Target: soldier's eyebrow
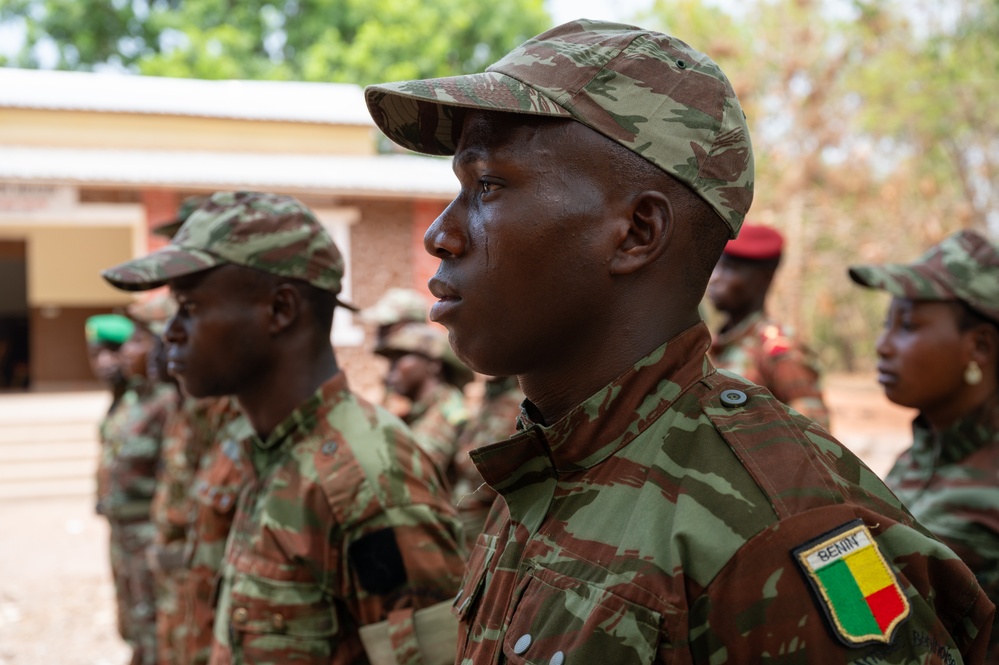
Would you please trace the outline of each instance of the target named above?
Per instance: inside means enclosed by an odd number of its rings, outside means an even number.
[[[455,173],[464,170],[469,169],[475,165],[485,161],[487,157],[487,151],[481,148],[467,149],[456,155],[452,161],[452,167]]]

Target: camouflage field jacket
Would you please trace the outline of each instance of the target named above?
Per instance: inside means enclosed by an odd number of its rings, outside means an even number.
[[[999,396],[993,396],[986,404],[942,432],[935,434],[919,419],[913,422],[914,444],[903,453],[886,478],[886,483],[919,521],[954,550],[970,567],[993,603],[999,604]],[[993,630],[989,664],[999,664],[999,631]]]
[[[679,335],[555,423],[546,427],[531,421],[531,405],[526,402],[519,435],[471,453],[485,480],[501,494],[473,551],[454,609],[462,625],[458,662],[466,665],[596,663],[960,663],[980,660],[995,610],[966,566],[913,520],[879,479],[853,455],[812,422],[790,412],[762,388],[715,371],[705,355],[710,341],[707,328],[702,323]]]
[[[779,400],[828,429],[830,424],[828,410],[823,400],[818,361],[814,353],[800,342],[788,329],[769,318],[762,312],[756,312],[731,329],[717,334],[708,354],[716,367],[730,371],[766,388]]]
[[[105,478],[99,484],[101,499],[98,510],[110,519],[118,521],[147,521],[151,519],[151,506],[156,489],[165,426],[179,407],[180,397],[176,386],[166,383],[133,382],[133,387],[126,392],[103,428],[102,434],[106,439],[102,449],[99,478]]]
[[[233,398],[215,398],[208,410],[202,433],[210,442],[200,459],[192,480],[189,495],[192,506],[191,522],[186,533],[186,576],[183,596],[184,608],[184,636],[183,657],[178,660],[186,665],[203,665],[209,661],[213,636],[215,610],[218,600],[218,582],[224,558],[225,545],[232,523],[239,494],[249,475],[242,457],[241,442],[252,435],[252,428]]]
[[[459,526],[429,458],[418,449],[400,420],[352,395],[341,372],[330,379],[264,440],[254,435],[244,442],[245,458],[252,464],[251,478],[241,493],[226,549],[211,663],[270,663],[337,664],[366,662],[357,627],[385,620],[392,611],[430,606],[454,597],[464,569]]]

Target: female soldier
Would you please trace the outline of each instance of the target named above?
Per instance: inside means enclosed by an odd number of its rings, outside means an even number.
[[[999,248],[974,231],[962,231],[937,244],[911,265],[851,266],[849,276],[858,284],[887,291],[893,296],[883,331],[877,342],[878,379],[890,401],[920,411],[913,424],[914,444],[902,454],[886,478],[886,483],[925,527],[951,547],[971,568],[994,604],[999,601],[999,377]],[[999,635],[993,630],[988,663],[999,663]]]

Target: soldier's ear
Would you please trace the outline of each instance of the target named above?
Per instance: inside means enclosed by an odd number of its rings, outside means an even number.
[[[669,198],[663,193],[652,190],[646,190],[637,194],[626,203],[626,214],[622,217],[618,232],[617,245],[609,266],[611,274],[620,275],[633,273],[656,261],[665,251],[671,240],[674,230],[674,210]]]
[[[982,323],[969,330],[974,347],[973,353],[980,364],[984,363],[983,367],[995,364],[999,358],[999,330],[996,326],[989,323]]]
[[[302,314],[303,305],[301,293],[295,286],[286,282],[280,282],[274,285],[271,296],[270,324],[269,329],[272,334],[277,334],[292,326]]]

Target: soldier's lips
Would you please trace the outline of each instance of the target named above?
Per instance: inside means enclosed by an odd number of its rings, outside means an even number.
[[[440,300],[431,307],[429,317],[432,321],[441,322],[461,303],[461,298],[458,294],[457,290],[449,284],[438,277],[434,277],[428,283],[428,287],[431,293]]]
[[[884,386],[894,385],[897,381],[897,375],[878,367],[877,382]]]

